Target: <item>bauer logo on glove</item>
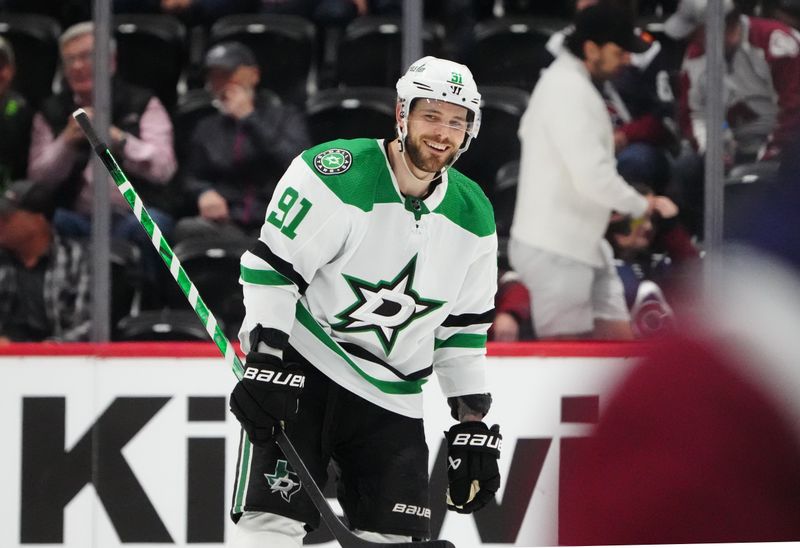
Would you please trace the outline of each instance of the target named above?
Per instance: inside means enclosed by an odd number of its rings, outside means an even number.
[[[499,425],[494,425],[490,430],[485,423],[478,421],[455,424],[445,435],[448,442],[448,482],[447,501],[448,509],[461,513],[471,513],[481,508],[494,498],[500,484],[500,476],[497,462],[502,444],[502,436],[499,432]]]

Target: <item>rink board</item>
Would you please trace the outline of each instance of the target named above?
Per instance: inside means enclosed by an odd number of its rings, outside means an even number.
[[[8,548],[33,545],[62,546],[72,548],[135,546],[222,546],[232,523],[227,519],[239,433],[235,419],[228,413],[226,399],[236,379],[210,345],[182,344],[46,346],[19,345],[0,349],[0,416],[2,420],[0,546]],[[497,345],[490,349],[489,368],[494,404],[487,422],[500,424],[504,442],[500,465],[503,482],[495,507],[468,517],[443,511],[443,504],[431,504],[433,531],[461,546],[531,546],[556,544],[558,536],[558,506],[559,462],[574,440],[586,435],[614,386],[635,361],[642,348],[632,345],[566,344]],[[434,377],[425,387],[425,409],[433,491],[441,493],[445,482],[443,432],[453,423]],[[320,547],[336,546],[324,530],[308,539]]]

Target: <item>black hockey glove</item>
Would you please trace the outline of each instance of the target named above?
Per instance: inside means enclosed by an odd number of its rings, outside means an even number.
[[[500,477],[498,467],[498,460],[502,443],[502,436],[499,432],[499,425],[494,425],[490,430],[485,423],[478,421],[471,421],[454,425],[445,435],[448,443],[448,474],[449,486],[447,496],[447,508],[459,513],[468,514],[480,509],[489,501],[493,499],[500,485]]]
[[[271,354],[256,352],[250,352],[247,356],[243,377],[233,389],[230,399],[230,409],[241,424],[253,444],[260,445],[270,441],[274,435],[276,427],[282,427],[281,423],[295,420],[298,410],[298,398],[305,381],[305,374],[294,363],[285,363],[279,358]]]

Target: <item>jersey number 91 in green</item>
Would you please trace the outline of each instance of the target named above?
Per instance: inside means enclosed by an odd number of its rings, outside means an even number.
[[[296,238],[296,230],[298,226],[306,216],[312,205],[312,203],[305,198],[301,198],[298,205],[299,211],[292,215],[289,222],[290,213],[298,201],[299,195],[297,191],[291,187],[287,187],[283,194],[278,201],[277,206],[278,211],[270,211],[267,217],[267,221],[278,229],[290,239]]]

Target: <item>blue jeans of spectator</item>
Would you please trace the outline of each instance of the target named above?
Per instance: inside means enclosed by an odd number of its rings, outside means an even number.
[[[645,184],[652,188],[656,194],[662,194],[670,180],[670,164],[665,151],[657,146],[648,143],[634,142],[627,146],[617,154],[617,169],[620,175],[630,184],[638,183]]]
[[[143,272],[148,279],[155,281],[161,260],[146,233],[132,212],[124,213],[112,212],[111,219],[111,237],[134,243],[141,251]],[[56,232],[61,235],[74,238],[87,238],[91,236],[91,218],[87,215],[67,209],[57,208],[53,218],[53,225]],[[175,225],[173,218],[168,214],[156,208],[148,208],[149,214],[164,236],[169,240]]]

